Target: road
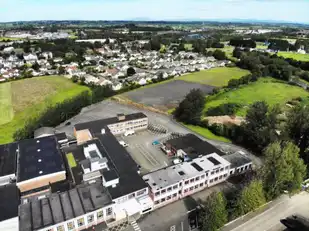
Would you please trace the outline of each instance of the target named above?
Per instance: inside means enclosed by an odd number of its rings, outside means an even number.
[[[296,195],[290,198],[286,195],[282,196],[276,203],[265,211],[251,218],[251,213],[247,216],[240,218],[234,222],[231,223],[225,227],[224,227],[223,231],[249,231],[247,230],[254,231],[281,231],[285,230],[285,226],[280,223],[280,219],[281,219],[296,213],[304,216],[309,218],[309,195],[306,191]],[[249,221],[246,217],[250,217]]]

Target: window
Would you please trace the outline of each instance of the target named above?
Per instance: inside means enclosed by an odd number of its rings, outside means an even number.
[[[202,174],[201,179],[204,179],[205,177],[205,175],[203,175]]]
[[[177,197],[177,193],[175,193],[171,196],[173,196],[173,198]]]
[[[234,174],[233,173],[233,171],[230,171],[230,175]]]
[[[162,190],[161,191],[162,194],[166,193],[166,189],[164,189]]]
[[[163,198],[161,200],[162,203],[166,201],[165,200],[167,199]]]
[[[185,182],[185,184],[186,186],[189,182],[187,179]]]
[[[221,168],[220,171],[221,172],[225,169],[223,168]]]
[[[103,211],[102,210],[97,212],[97,217],[98,219],[103,218]]]
[[[247,170],[248,166],[245,166],[245,170]]]
[[[129,199],[131,199],[135,197],[135,193],[133,193],[129,195],[128,198]]]
[[[89,215],[87,218],[87,220],[88,224],[94,222],[94,215]]]
[[[230,167],[226,166],[225,169],[226,170]]]
[[[227,177],[227,174],[224,174],[224,177]]]
[[[188,189],[186,189],[185,188],[184,193],[187,193],[188,191]]]
[[[72,221],[67,223],[67,227],[69,231],[72,230],[74,230],[75,226],[74,222]]]
[[[191,191],[195,188],[193,186],[188,189]]]
[[[223,176],[221,174],[219,177],[220,181],[221,180]]]
[[[200,180],[200,177],[196,177],[195,179],[196,181]]]
[[[206,172],[206,176],[208,176],[208,174],[210,173]]]
[[[218,177],[215,177],[214,181],[217,181],[218,179]]]
[[[167,190],[168,192],[172,190],[172,187],[169,187]]]
[[[106,212],[107,216],[113,215],[112,214],[113,210],[112,207],[110,207],[106,209]]]
[[[179,184],[180,188],[182,186],[182,182],[180,182]]]
[[[144,190],[140,190],[140,191],[136,193],[136,196],[144,195],[147,191],[147,189],[142,189]]]
[[[155,196],[159,196],[160,194],[160,192],[156,192],[155,195]]]
[[[212,171],[211,174],[212,176],[214,173],[214,171]]]
[[[193,188],[197,189],[198,187],[198,185],[194,185],[196,186]]]
[[[211,179],[210,182],[211,184],[213,181],[213,179]]]
[[[249,168],[251,168],[251,164],[249,164]]]
[[[198,186],[203,187],[203,183],[199,183],[201,184]]]
[[[78,226],[79,227],[84,226],[85,222],[84,223],[84,218],[80,218],[77,220]]]
[[[170,200],[171,198],[171,196],[169,196],[168,195],[167,200]]]
[[[173,189],[177,189],[178,187],[178,185],[174,185],[173,188]]]
[[[160,201],[156,201],[153,203],[158,204],[160,203]]]
[[[194,179],[190,179],[190,183],[193,183],[194,181]]]
[[[217,172],[215,173],[219,173],[219,169],[215,171]]]
[[[57,227],[57,231],[65,231],[64,226],[62,225]]]

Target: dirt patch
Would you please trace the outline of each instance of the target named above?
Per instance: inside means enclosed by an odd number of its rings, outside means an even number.
[[[206,120],[208,120],[209,124],[215,124],[213,123],[224,124],[232,124],[239,125],[246,120],[242,117],[238,116],[211,116],[209,117],[205,117]]]
[[[174,107],[180,103],[180,102],[185,96],[191,90],[195,88],[201,89],[205,94],[205,95],[211,93],[214,87],[206,85],[196,83],[192,83],[180,80],[175,80],[164,84],[160,84],[156,86],[145,88],[143,88],[123,94],[127,98],[135,102],[166,111]]]

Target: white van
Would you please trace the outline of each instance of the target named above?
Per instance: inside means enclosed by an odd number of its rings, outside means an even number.
[[[136,133],[132,130],[130,131],[126,131],[124,134],[124,136],[134,135],[132,134]]]

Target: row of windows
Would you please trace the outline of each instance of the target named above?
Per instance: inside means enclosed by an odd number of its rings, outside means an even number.
[[[135,197],[137,197],[143,195],[147,193],[147,189],[145,188],[135,193],[132,193],[127,196],[126,196],[119,198],[118,199],[118,203],[122,203],[126,201]]]
[[[84,217],[77,219],[77,226],[78,228],[83,226],[85,225],[85,221]],[[69,231],[76,229],[74,221],[71,221],[66,224]],[[88,224],[90,224],[94,222],[94,214],[92,214],[87,216],[87,220]],[[99,210],[96,215],[98,220],[103,218],[103,210]],[[106,209],[106,215],[108,216],[112,215],[112,213],[113,211],[111,207]],[[59,225],[56,230],[59,231],[65,231],[65,229],[64,225]],[[47,230],[45,231],[53,231],[54,229],[52,228]]]
[[[155,196],[160,196],[158,195],[163,194],[167,192],[171,192],[172,190],[176,190],[178,187],[178,185],[173,185],[175,186],[168,187],[167,189],[163,189],[160,191],[155,193]]]
[[[156,205],[160,203],[163,203],[172,199],[178,198],[177,197],[177,193],[175,193],[171,195],[166,197],[167,198],[163,198],[154,202],[155,206]]]
[[[193,178],[189,180],[187,180],[183,183],[186,185],[190,183],[192,183],[196,181],[200,181],[198,180],[206,178],[205,177],[205,175],[201,175],[203,176],[200,176]],[[206,177],[207,175],[209,173],[206,173]]]
[[[228,170],[229,167],[227,165],[225,168],[221,168],[216,170],[217,171],[212,171],[211,174],[212,176],[214,173],[218,173],[224,171],[224,170]]]
[[[215,178],[210,180],[209,182],[211,183],[215,182],[219,180],[222,180],[223,176],[225,179],[227,176],[227,174],[223,174],[225,175],[221,175],[217,177],[215,177]]]
[[[199,185],[191,186],[190,188],[184,189],[184,193],[189,193],[187,192],[193,191],[199,188],[199,187],[203,187],[204,185],[204,183],[200,183]]]

